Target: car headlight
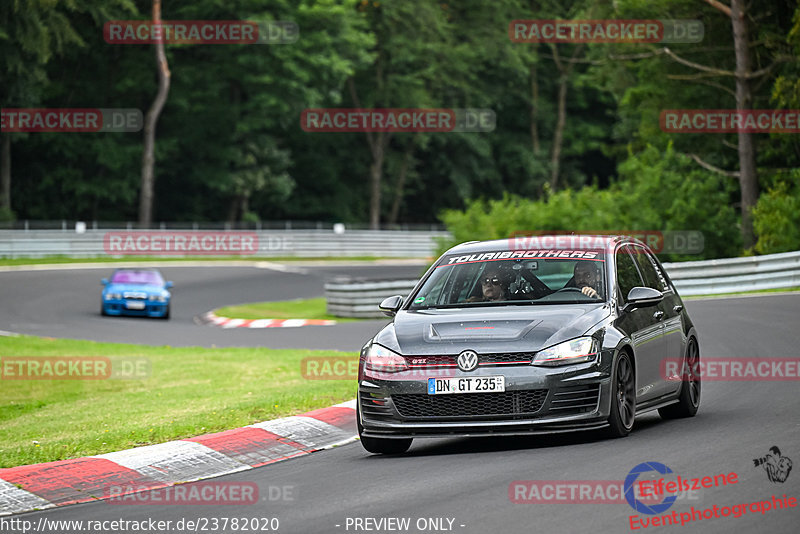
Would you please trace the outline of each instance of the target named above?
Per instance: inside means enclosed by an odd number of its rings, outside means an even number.
[[[111,293],[106,293],[105,298],[107,300],[118,300],[122,298],[120,293],[119,293],[109,292]]]
[[[372,344],[365,354],[365,369],[379,372],[398,372],[406,370],[408,368],[404,358],[398,354],[380,345]]]
[[[566,341],[540,351],[536,355],[532,361],[532,365],[547,366],[553,366],[566,365],[591,361],[596,357],[598,344],[594,338],[587,336]]]
[[[162,302],[166,302],[166,295],[160,295],[154,294],[149,296],[149,300],[152,301]]]

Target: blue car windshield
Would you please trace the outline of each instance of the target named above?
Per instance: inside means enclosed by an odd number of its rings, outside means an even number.
[[[156,285],[160,286],[164,286],[164,280],[158,272],[154,271],[116,271],[112,277],[111,283],[126,284]]]
[[[455,255],[443,257],[418,292],[414,295],[409,309],[485,306],[489,305],[590,303],[604,301],[607,296],[604,253],[596,250],[530,250],[490,252],[459,256]]]

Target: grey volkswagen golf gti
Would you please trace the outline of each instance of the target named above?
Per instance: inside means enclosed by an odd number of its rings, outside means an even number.
[[[382,301],[379,308],[395,319],[362,347],[359,366],[357,422],[362,444],[369,453],[405,453],[415,437],[477,436],[552,433],[603,428],[611,438],[627,436],[637,415],[657,409],[663,418],[693,417],[700,403],[698,335],[672,282],[651,250],[634,238],[622,236],[561,235],[466,243],[454,247],[441,256],[416,285],[407,300],[398,295]]]

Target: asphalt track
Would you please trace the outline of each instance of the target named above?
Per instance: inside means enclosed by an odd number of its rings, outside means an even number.
[[[334,326],[305,326],[301,328],[227,329],[198,325],[196,318],[206,312],[221,306],[252,302],[285,300],[323,296],[325,280],[341,276],[374,278],[417,279],[424,268],[424,263],[374,266],[366,265],[303,267],[288,265],[289,272],[268,268],[246,267],[166,267],[160,269],[165,279],[175,282],[170,320],[130,317],[104,317],[100,315],[101,278],[110,276],[113,267],[104,268],[0,272],[0,330],[33,335],[111,342],[176,346],[301,348],[354,351],[359,350],[365,341],[388,320],[380,320],[341,324]]]
[[[302,533],[379,532],[547,533],[632,532],[628,519],[634,512],[628,504],[514,504],[509,498],[509,487],[515,480],[623,480],[635,465],[649,461],[661,462],[683,477],[695,478],[737,472],[738,484],[704,490],[697,500],[678,501],[667,513],[736,505],[771,499],[773,495],[800,498],[800,473],[797,466],[784,483],[770,482],[762,468],[754,467],[753,459],[765,455],[774,444],[796,464],[800,459],[800,382],[704,382],[699,415],[687,420],[666,421],[653,414],[638,418],[633,434],[621,440],[607,440],[592,432],[539,437],[417,440],[407,455],[396,457],[369,456],[357,443],[214,480],[258,483],[263,501],[252,506],[119,506],[103,501],[14,516],[30,520],[173,520],[207,518],[279,518],[279,532]],[[800,294],[690,301],[686,305],[698,328],[702,357],[796,357],[799,341]],[[0,320],[0,329],[24,331],[28,320],[39,317],[26,332],[68,337],[70,325],[103,319],[93,316],[96,294],[74,303],[74,318],[61,317],[69,295],[83,297],[72,284],[57,286],[40,273],[25,280],[36,286],[37,299],[24,305],[21,313],[8,310],[22,304],[8,294],[25,295],[25,289],[8,284],[8,273],[1,274],[0,285],[5,303]],[[783,533],[798,532],[800,507],[701,520],[684,525],[642,528],[645,532],[756,532]],[[244,293],[258,300],[265,295],[275,299],[319,294],[319,281],[307,279],[301,291],[284,286],[292,277],[269,278],[275,282],[256,296],[245,282],[274,276],[245,270],[219,273],[219,294],[228,304]],[[198,332],[199,327],[190,328],[189,315],[216,305],[199,296],[192,302],[189,290],[199,285],[208,288],[209,274],[192,269],[168,275],[186,274],[179,297],[183,310],[172,326],[179,332]],[[345,325],[310,330],[284,329],[295,335],[332,349]],[[410,528],[403,530],[353,528],[352,518],[410,518]],[[452,528],[424,529],[416,521],[431,518],[453,518]],[[54,325],[32,312],[49,308],[48,317],[58,317],[62,331],[43,331]],[[270,500],[271,488],[290,488],[290,498]],[[156,334],[155,342],[170,337],[167,332]],[[47,532],[74,532],[66,527]],[[95,338],[107,333],[85,332]],[[322,278],[326,270],[308,276]],[[289,338],[268,340],[289,343]],[[91,270],[86,279],[98,278]],[[219,532],[242,532],[229,528]],[[241,334],[238,329],[224,335]]]

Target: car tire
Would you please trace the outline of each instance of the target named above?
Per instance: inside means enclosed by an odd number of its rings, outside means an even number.
[[[401,454],[406,452],[412,444],[413,438],[409,438],[391,439],[366,437],[362,436],[363,428],[361,424],[360,413],[357,408],[357,427],[360,440],[362,445],[367,452],[378,454]]]
[[[701,378],[695,372],[700,361],[699,348],[695,338],[690,338],[687,344],[686,355],[685,360],[686,364],[686,368],[681,377],[682,381],[680,393],[678,397],[679,402],[675,404],[662,408],[658,410],[660,416],[664,419],[672,419],[692,417],[697,413],[699,407],[701,391]]]
[[[100,312],[101,316],[108,316],[108,315],[105,309],[105,307],[101,302],[101,308]]]
[[[613,372],[611,390],[611,408],[608,420],[609,426],[608,432],[609,437],[618,438],[627,436],[631,431],[634,425],[636,404],[635,393],[635,375],[631,357],[627,351],[621,351],[619,355]]]
[[[168,305],[165,313],[161,318],[165,320],[167,320],[171,317],[170,316],[171,307]]]

